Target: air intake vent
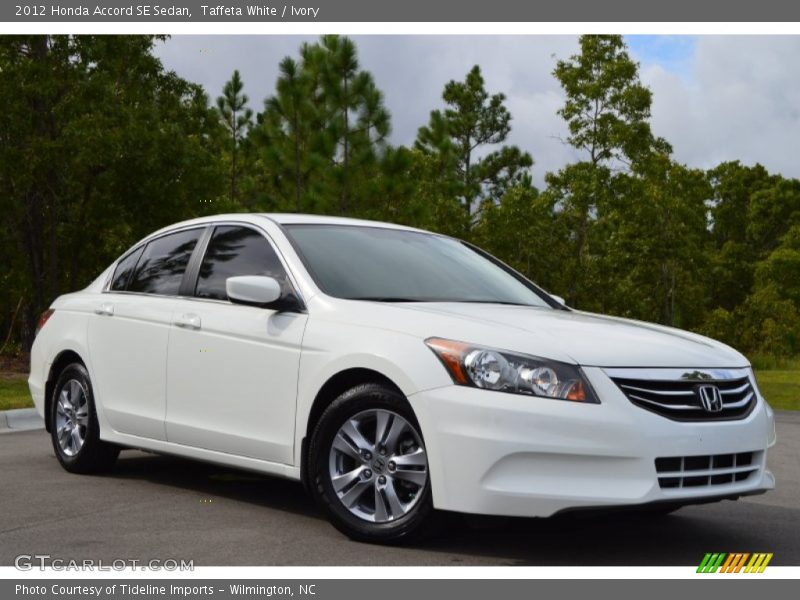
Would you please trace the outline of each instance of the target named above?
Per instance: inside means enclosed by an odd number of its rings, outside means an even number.
[[[689,421],[731,420],[745,418],[756,404],[756,395],[748,377],[722,380],[662,380],[615,378],[612,379],[634,405],[674,420]]]
[[[660,457],[655,459],[655,465],[661,489],[703,487],[730,484],[741,482],[746,480],[760,469],[760,452],[744,452],[743,453],[714,455],[680,457]]]

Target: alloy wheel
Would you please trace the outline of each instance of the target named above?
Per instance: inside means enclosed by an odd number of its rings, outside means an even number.
[[[339,429],[333,440],[329,457],[329,474],[333,488],[339,500],[353,515],[370,522],[381,523],[394,521],[409,513],[418,502],[428,482],[427,456],[420,434],[411,423],[395,412],[383,409],[373,409],[360,412],[346,420]]]
[[[86,439],[89,420],[89,408],[86,391],[83,385],[76,379],[70,379],[64,384],[58,397],[56,409],[56,430],[58,443],[61,450],[66,456],[72,457],[78,454]]]

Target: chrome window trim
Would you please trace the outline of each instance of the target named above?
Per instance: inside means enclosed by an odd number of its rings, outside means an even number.
[[[612,379],[633,379],[655,381],[723,381],[750,377],[751,371],[749,367],[726,368],[629,368],[602,368],[603,372]]]
[[[191,229],[206,229],[221,226],[240,226],[252,229],[264,237],[278,258],[286,273],[295,294],[303,306],[302,314],[307,312],[307,305],[293,272],[283,254],[275,243],[271,235],[264,228],[249,222],[226,219],[219,221],[210,221],[206,223],[188,225],[165,231],[151,237],[146,238],[139,243],[130,248],[112,264],[111,274],[105,284],[101,293],[119,294],[150,297],[189,300],[201,302],[210,302],[234,306],[240,306],[228,300],[223,300],[207,298],[200,298],[193,296],[158,294],[142,292],[116,291],[109,289],[114,273],[119,262],[140,247],[168,235]]]

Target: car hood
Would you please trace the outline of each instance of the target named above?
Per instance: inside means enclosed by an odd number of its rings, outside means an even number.
[[[454,303],[410,303],[394,306],[410,312],[433,317],[435,325],[425,324],[429,334],[479,344],[494,345],[502,349],[540,355],[551,358],[567,358],[581,365],[607,367],[685,367],[698,368],[743,367],[749,364],[746,358],[730,347],[705,337],[665,326],[571,310],[564,311],[541,308],[486,304]],[[464,331],[480,339],[464,338]],[[407,324],[417,319],[403,319]]]

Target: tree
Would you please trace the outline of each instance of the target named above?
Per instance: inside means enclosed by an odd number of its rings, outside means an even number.
[[[110,261],[143,234],[175,221],[213,209],[213,204],[200,201],[217,199],[221,170],[213,142],[220,127],[201,89],[166,71],[152,53],[154,36],[22,36],[0,38],[0,100],[5,108],[0,119],[0,219],[3,233],[4,283],[10,286],[0,290],[1,303],[15,307],[22,297],[22,319],[16,334],[24,345],[30,344],[38,315],[59,294],[85,284],[98,275]]]
[[[322,82],[322,95],[328,111],[328,129],[336,145],[337,150],[334,160],[334,179],[338,188],[340,214],[347,214],[352,210],[353,188],[359,183],[356,174],[374,165],[390,132],[390,115],[383,102],[383,94],[376,86],[371,74],[360,69],[355,44],[348,38],[335,35],[325,35],[319,47]]]
[[[776,247],[782,237],[792,225],[800,220],[800,199],[797,182],[770,175],[764,167],[758,164],[751,167],[735,161],[723,163],[708,172],[712,187],[710,211],[713,246],[711,253],[710,302],[712,306],[720,306],[730,311],[742,304],[753,289],[756,266]]]
[[[251,109],[247,107],[249,100],[248,96],[243,93],[244,85],[238,70],[234,70],[232,77],[224,86],[222,96],[217,98],[217,109],[221,119],[230,136],[230,184],[229,199],[232,204],[237,200],[237,182],[239,174],[239,168],[237,161],[240,145],[252,121],[253,114]]]
[[[531,184],[520,184],[508,190],[500,203],[487,203],[479,223],[474,230],[475,242],[545,288],[555,290],[561,283],[558,274],[560,268],[558,248],[569,234],[557,219],[555,207],[551,201],[552,197],[538,192]]]
[[[579,282],[592,282],[594,260],[586,255],[590,250],[590,232],[602,215],[619,173],[631,168],[633,164],[654,152],[667,154],[672,150],[665,141],[654,137],[649,126],[651,92],[639,80],[637,65],[628,54],[621,35],[585,35],[580,37],[580,52],[566,60],[559,60],[554,71],[566,95],[565,105],[558,111],[568,124],[569,135],[566,141],[585,156],[582,161],[547,176],[547,181],[574,233],[572,240],[572,257],[567,267],[568,300],[572,305],[581,306],[592,301],[591,295],[580,289]]]
[[[372,210],[370,192],[374,178],[379,177],[389,148],[386,140],[390,131],[390,115],[384,104],[382,92],[377,88],[371,74],[360,68],[355,44],[348,38],[328,34],[315,44],[303,44],[299,63],[288,57],[282,63],[275,94],[266,100],[264,112],[260,114],[252,139],[260,157],[259,172],[269,183],[272,206],[289,206],[294,210],[311,210],[315,212],[357,215]]]
[[[263,160],[259,170],[271,174],[271,186],[277,198],[282,199],[291,210],[302,212],[310,208],[307,196],[313,183],[311,174],[315,167],[321,167],[321,160],[314,160],[314,141],[319,129],[320,113],[319,106],[315,103],[313,81],[308,72],[290,57],[285,57],[280,64],[275,94],[265,100],[265,110],[258,115],[258,123],[252,134],[254,142],[260,150]]]
[[[475,215],[487,201],[498,201],[508,189],[524,179],[533,163],[531,156],[515,146],[503,146],[497,150],[487,152],[486,148],[504,143],[510,132],[511,115],[504,105],[505,96],[500,93],[489,96],[480,68],[476,64],[462,82],[451,80],[445,87],[442,97],[447,107],[444,111],[436,110],[431,112],[429,124],[419,129],[415,147],[422,152],[435,156],[443,177],[441,181],[444,188],[454,191],[466,214],[466,230],[473,226]]]
[[[664,154],[654,154],[636,163],[636,170],[624,179],[625,187],[617,189],[606,211],[604,224],[606,241],[603,254],[599,260],[609,294],[603,309],[631,317],[685,328],[699,325],[707,291],[704,275],[707,270],[706,249],[709,237],[705,203],[710,194],[710,187],[704,172],[677,164]]]

